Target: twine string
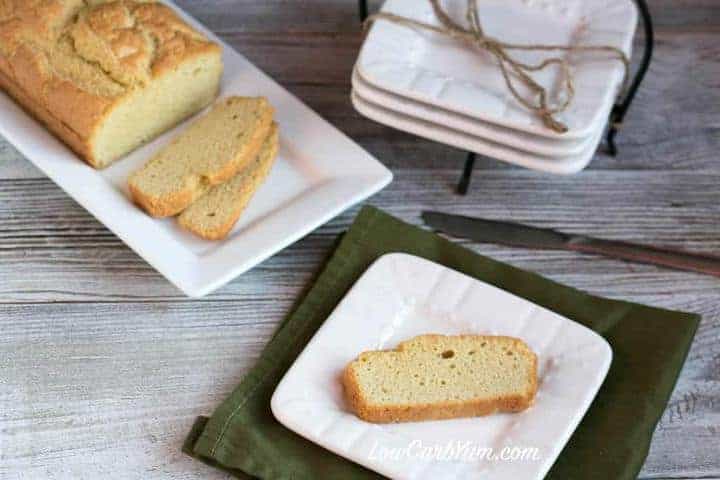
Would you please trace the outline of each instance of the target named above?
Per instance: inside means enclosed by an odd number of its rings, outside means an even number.
[[[386,20],[403,26],[435,32],[466,43],[483,50],[492,55],[499,67],[506,86],[516,100],[523,106],[541,118],[545,126],[558,133],[564,133],[569,129],[554,116],[566,110],[573,101],[575,90],[572,72],[566,57],[554,56],[547,58],[536,64],[528,63],[517,60],[510,55],[509,51],[531,51],[576,53],[581,52],[606,52],[622,63],[624,68],[622,93],[627,87],[630,69],[630,62],[627,56],[621,49],[608,45],[581,45],[571,46],[544,44],[517,44],[500,41],[485,34],[480,20],[477,0],[467,0],[466,17],[469,28],[465,28],[453,20],[440,5],[439,0],[429,0],[434,12],[441,26],[434,25],[388,12],[381,12],[368,17],[365,23],[365,29],[378,20]],[[543,70],[552,65],[558,66],[560,77],[559,103],[552,106],[549,91],[533,78],[532,74]],[[516,81],[520,81],[532,92],[529,99],[517,90]]]

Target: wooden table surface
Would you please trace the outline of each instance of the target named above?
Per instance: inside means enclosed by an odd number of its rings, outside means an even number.
[[[226,476],[181,454],[180,445],[197,414],[209,414],[242,378],[333,245],[334,238],[348,226],[358,210],[357,206],[206,298],[190,301],[5,142],[0,142],[0,479],[214,479]],[[361,42],[354,0],[185,0],[178,3],[392,169],[396,180],[369,202],[417,225],[420,211],[427,208],[518,221],[610,238],[712,253],[720,253],[720,4],[715,0],[651,0],[657,31],[656,59],[619,136],[620,154],[614,159],[599,152],[588,170],[569,178],[538,173],[480,159],[469,195],[460,198],[453,191],[465,153],[382,126],[360,117],[351,107],[349,77]],[[468,243],[473,250],[595,294],[699,313],[704,316],[677,387],[657,429],[641,478],[720,478],[720,279],[565,252],[545,252]]]

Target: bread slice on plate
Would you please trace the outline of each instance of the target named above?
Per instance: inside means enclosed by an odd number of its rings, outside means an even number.
[[[229,97],[216,103],[208,114],[193,123],[171,143],[157,153],[141,168],[130,176],[128,183],[133,198],[146,212],[155,217],[164,217],[178,214],[213,187],[228,180],[253,161],[270,131],[273,115],[273,109],[265,97]]]
[[[364,352],[346,367],[343,377],[346,398],[351,409],[359,417],[369,422],[382,423],[445,419],[485,415],[496,412],[519,412],[529,407],[533,402],[537,388],[537,357],[524,342],[516,338],[500,336],[462,335],[458,336],[422,335],[401,343],[395,350]]]
[[[209,192],[200,198],[181,213],[178,219],[180,226],[203,238],[211,240],[217,240],[225,238],[237,221],[258,188],[269,174],[277,154],[279,143],[279,137],[277,124],[273,124],[270,134],[255,157],[253,161],[227,182],[211,188]]]

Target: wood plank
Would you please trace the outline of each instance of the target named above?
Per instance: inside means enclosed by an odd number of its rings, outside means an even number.
[[[720,102],[720,44],[715,33],[672,33],[659,35],[655,58],[647,79],[640,90],[618,138],[620,153],[617,158],[610,157],[600,151],[589,168],[610,170],[641,169],[653,170],[718,169],[717,154],[720,149],[720,122],[716,107]],[[229,42],[324,117],[362,145],[392,169],[409,167],[446,169],[461,168],[465,154],[459,150],[413,136],[376,123],[360,116],[351,106],[349,98],[349,78],[360,43],[359,34],[319,35],[290,34],[280,37],[273,34],[250,34],[231,32],[224,35]],[[43,176],[0,138],[0,179],[25,178],[38,178]],[[480,170],[516,168],[495,160],[481,159],[476,168]]]
[[[300,2],[289,0],[176,0],[181,7],[213,30],[222,32],[229,31],[258,32],[274,31],[284,33],[301,31],[306,32],[323,32],[338,33],[358,25],[357,0],[318,0]],[[652,0],[649,5],[656,29],[661,30],[713,29],[720,26],[720,8],[715,0]],[[376,12],[383,3],[383,0],[369,0],[369,12]]]
[[[228,477],[182,454],[180,447],[195,417],[212,412],[255,361],[275,327],[275,318],[282,314],[275,302],[265,302],[261,305],[246,303],[216,303],[199,308],[194,304],[78,305],[15,306],[3,307],[0,324],[4,333],[0,342],[0,367],[3,371],[2,448],[0,478],[41,478],[48,479],[91,478],[166,478],[179,479]],[[257,307],[262,307],[264,319],[255,315]]]
[[[6,373],[3,416],[3,435],[12,440],[4,447],[0,473],[23,471],[30,478],[67,478],[72,474],[86,478],[98,478],[102,472],[122,472],[120,478],[137,478],[139,472],[148,471],[164,478],[213,478],[197,463],[180,456],[179,447],[194,417],[211,412],[252,366],[280,320],[291,306],[290,300],[278,302],[269,297],[242,302],[211,301],[202,303],[167,303],[87,304],[67,303],[0,306],[0,369]],[[717,364],[720,353],[720,306],[714,298],[714,321],[703,322],[677,388],[656,433],[656,444],[643,471],[649,478],[656,474],[684,477],[720,475],[720,462],[712,442],[720,428],[720,379]]]
[[[576,177],[543,176],[520,170],[478,172],[470,195],[458,198],[451,190],[457,174],[454,170],[432,171],[410,169],[396,171],[396,182],[372,199],[373,203],[410,222],[417,223],[422,209],[435,209],[488,217],[511,219],[572,232],[713,253],[720,250],[720,225],[717,221],[720,212],[715,193],[720,180],[720,173],[628,171],[624,172],[590,171]],[[183,300],[181,294],[47,179],[0,181],[0,279],[0,302],[111,301],[150,299]],[[638,288],[647,292],[672,292],[665,282],[684,278],[693,283],[681,287],[700,293],[715,289],[718,281],[713,278],[563,252],[540,252],[476,244],[475,249],[512,263],[550,276],[605,295],[622,296],[629,289]],[[291,276],[300,275],[296,284],[302,284],[318,266],[339,232],[347,228],[356,212],[355,208],[217,292],[211,298],[234,299],[256,294],[274,279],[285,286]],[[610,280],[616,276],[627,280]]]

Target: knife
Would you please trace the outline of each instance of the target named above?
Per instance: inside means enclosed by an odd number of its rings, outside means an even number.
[[[682,270],[686,270],[720,277],[720,257],[698,254],[619,241],[599,239],[581,235],[567,234],[555,230],[535,227],[517,223],[476,218],[430,211],[426,211],[421,214],[424,222],[435,230],[458,237],[471,239],[475,241],[531,248],[565,250],[595,254],[636,262],[651,264]]]

